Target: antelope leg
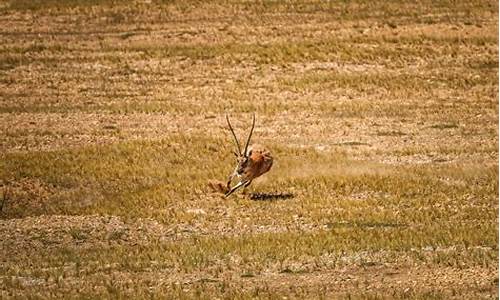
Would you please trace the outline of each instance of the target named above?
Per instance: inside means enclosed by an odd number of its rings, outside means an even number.
[[[241,181],[236,185],[229,191],[224,195],[227,197],[231,195],[231,194],[242,186],[246,184],[247,183],[249,182],[247,181]]]
[[[228,176],[227,187],[228,189],[232,188],[230,186],[233,179],[237,174],[235,173],[237,172],[233,172],[232,174]]]

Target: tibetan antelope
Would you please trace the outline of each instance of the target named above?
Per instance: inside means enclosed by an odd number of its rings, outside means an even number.
[[[269,150],[262,146],[254,143],[250,148],[249,145],[255,125],[255,113],[253,116],[252,126],[245,145],[243,153],[241,150],[239,142],[227,115],[225,116],[236,145],[237,151],[233,151],[236,157],[237,164],[233,172],[228,178],[227,186],[228,192],[225,194],[226,198],[242,186],[246,187],[251,184],[252,180],[260,176],[269,171],[273,163],[273,158]],[[237,177],[239,181],[235,186],[231,188],[231,183],[234,177]]]

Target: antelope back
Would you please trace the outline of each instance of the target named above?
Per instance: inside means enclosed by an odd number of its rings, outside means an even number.
[[[252,179],[260,176],[265,173],[269,171],[272,166],[273,162],[273,158],[269,150],[263,146],[258,144],[256,144],[251,146],[248,150],[247,154],[247,158],[239,167],[243,176],[247,179]]]

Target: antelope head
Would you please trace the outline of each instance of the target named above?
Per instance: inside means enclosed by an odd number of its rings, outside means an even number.
[[[230,130],[234,139],[235,144],[236,148],[236,151],[232,150],[236,158],[237,165],[235,170],[238,174],[242,173],[237,171],[242,171],[248,163],[249,159],[250,154],[251,156],[251,151],[248,151],[249,147],[249,145],[253,132],[255,124],[255,113],[253,116],[252,126],[247,139],[243,152],[241,150],[240,144],[238,139],[230,122],[228,115],[226,115],[226,119]]]

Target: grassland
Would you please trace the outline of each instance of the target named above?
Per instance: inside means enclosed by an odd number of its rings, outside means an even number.
[[[294,298],[401,299],[498,299],[498,5],[497,1],[269,1],[140,1],[54,0],[46,1],[4,0],[0,2],[0,266],[0,298],[170,299],[285,299]],[[253,111],[258,117],[253,140],[269,147],[275,156],[274,168],[245,191],[227,199],[209,189],[208,180],[223,180],[234,167],[233,149],[223,116],[230,113],[238,133],[245,135]]]

